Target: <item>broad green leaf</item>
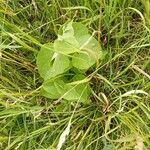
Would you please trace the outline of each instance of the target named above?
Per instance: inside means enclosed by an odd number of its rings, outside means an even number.
[[[80,36],[79,35],[78,39],[77,39],[80,45],[80,48],[85,49],[86,49],[97,52],[102,50],[101,49],[101,48],[98,42],[92,35],[88,34],[85,34]]]
[[[74,36],[78,42],[79,43],[79,47],[80,47],[87,41],[90,36],[88,33],[88,30],[86,26],[81,23],[75,22],[73,23],[74,35]]]
[[[79,102],[86,103],[90,102],[88,101],[90,93],[90,88],[88,84],[89,83],[79,83],[81,84],[74,85],[66,84],[66,91],[67,91],[63,98],[69,100],[78,101],[79,99]],[[77,81],[85,79],[85,76],[81,75],[76,75],[73,79],[73,81]]]
[[[72,26],[73,26],[74,31],[74,35],[77,40],[81,39],[79,38],[82,37],[83,35],[87,35],[88,33],[88,28],[80,22],[73,22]]]
[[[54,46],[54,51],[58,52],[58,53],[66,55],[71,54],[77,52],[81,51],[80,50],[74,46],[69,43],[68,44],[65,40],[61,40],[57,39],[56,41],[55,39]]]
[[[96,63],[96,58],[95,57],[96,55],[93,56],[88,53],[89,52],[86,52],[82,53],[77,53],[73,55],[72,61],[72,65],[77,68],[83,70],[87,70],[93,65]]]
[[[64,73],[68,70],[71,68],[69,67],[71,67],[69,58],[66,56],[61,54],[57,54],[57,55],[54,60],[53,63],[53,64],[50,70],[47,72],[46,77],[45,79],[49,79],[58,75]]]
[[[85,42],[81,44],[85,46],[82,48],[86,48],[94,51],[101,50],[100,46],[97,40],[91,35],[86,35],[82,37],[81,36],[82,42]],[[86,36],[86,40],[85,38]]]
[[[82,23],[74,22],[73,24],[73,28],[75,33],[74,35],[77,40],[79,42],[80,48],[82,45],[86,45],[84,46],[90,49],[95,50],[99,48],[98,42],[93,36],[88,33],[88,28],[84,25]]]
[[[100,47],[98,42],[92,35],[88,34],[88,29],[83,24],[79,23],[73,23],[73,26],[75,34],[74,34],[76,38],[79,43],[81,51],[79,53],[75,53],[73,56],[72,61],[73,66],[79,69],[83,70],[87,70],[96,63],[100,59],[103,57],[101,47]]]
[[[53,51],[53,44],[51,43],[47,43],[49,44],[45,44],[44,47],[42,47],[37,56],[37,61],[36,61],[39,73],[41,77],[45,78],[45,76],[50,69],[51,67],[51,60],[53,56],[54,52]],[[46,47],[48,48],[45,48]]]
[[[53,66],[54,70],[56,70],[58,75],[59,72],[59,74],[62,73],[66,72],[69,68],[70,70],[70,62],[69,57],[68,57],[64,55],[58,54],[58,55],[55,60]]]
[[[80,47],[81,48],[85,50],[91,52],[89,51],[93,51],[97,53],[95,54],[99,57],[97,58],[101,58],[102,56],[102,50],[99,43],[98,42],[93,36],[88,33],[88,28],[84,25],[82,23],[74,22],[73,24],[73,28],[75,33],[74,34],[75,37],[79,43]]]
[[[87,34],[80,36],[78,39],[78,41],[80,44],[81,51],[79,53],[75,53],[73,56],[72,61],[73,66],[79,69],[83,70],[87,70],[91,67],[97,62],[104,57],[103,53],[100,47],[99,46],[98,41],[93,37],[88,34]]]
[[[89,34],[85,34],[80,36],[77,38],[77,39],[79,43],[80,47],[82,47],[88,40],[91,36]]]
[[[69,22],[69,23],[63,26],[63,34],[59,35],[58,34],[58,39],[61,40],[63,40],[68,43],[72,45],[77,48],[79,48],[79,44],[74,35],[74,30],[72,25],[72,21]]]
[[[83,53],[75,53],[72,58],[72,65],[78,69],[83,70],[87,70],[95,64],[98,63],[99,60],[103,60],[106,54],[107,53],[102,51],[96,52],[89,50],[87,53],[86,51]]]
[[[66,86],[65,88],[66,92],[63,96],[64,99],[68,100],[72,100],[77,101],[80,97],[80,96],[76,89],[77,87],[76,86],[66,85]]]
[[[48,80],[43,83],[43,88],[41,92],[42,92],[42,95],[52,99],[57,99],[61,97],[65,92],[64,88],[65,84],[63,81],[64,80],[58,79],[54,79],[52,80]]]

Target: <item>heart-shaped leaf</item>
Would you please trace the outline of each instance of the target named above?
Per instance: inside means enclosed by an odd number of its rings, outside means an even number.
[[[87,70],[97,62],[101,57],[102,52],[98,42],[92,35],[88,34],[88,29],[83,24],[79,23],[73,23],[74,33],[75,33],[74,35],[78,42],[79,42],[80,48],[81,51],[73,55],[72,62],[73,66],[79,69],[83,70]],[[79,31],[82,30],[82,32]]]
[[[62,31],[64,32],[62,34],[58,35],[58,39],[61,40],[63,40],[68,43],[72,45],[77,48],[79,48],[79,44],[74,35],[74,30],[72,24],[74,23],[72,21],[68,23],[69,24],[64,25]]]
[[[74,35],[74,30],[72,25],[72,21],[70,22],[69,23],[64,25],[59,32],[60,34],[59,33],[58,38],[56,41],[55,39],[54,46],[55,51],[60,53],[63,54],[67,55],[75,52],[79,51],[79,44]]]
[[[72,24],[74,31],[74,35],[76,38],[77,39],[81,36],[88,34],[88,29],[85,25],[80,22],[73,22]],[[82,32],[81,33],[81,31],[82,31]]]
[[[56,76],[60,74],[64,73],[68,70],[69,70],[71,66],[69,58],[66,56],[61,54],[57,54],[57,55],[54,60],[51,68],[47,73],[45,78],[46,80]]]

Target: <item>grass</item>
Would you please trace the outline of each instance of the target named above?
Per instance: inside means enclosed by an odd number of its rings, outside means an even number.
[[[139,148],[138,150],[146,150],[150,149],[150,103],[149,99],[150,89],[150,12],[149,8],[150,0],[82,0],[78,1],[68,0],[30,0],[26,1],[20,0],[15,0],[11,1],[5,0],[0,0],[0,149],[5,150],[19,149],[20,150],[32,149],[41,150],[53,150],[57,147],[60,136],[65,130],[71,117],[72,119],[70,131],[61,149],[69,150],[73,149],[78,150],[111,150],[127,150]],[[37,53],[42,45],[50,41],[53,42],[57,37],[58,28],[69,19],[73,19],[76,21],[80,21],[88,27],[90,32],[98,31],[95,36],[98,40],[103,48],[108,53],[106,58],[96,70],[91,83],[92,88],[91,103],[87,105],[71,103],[66,101],[56,104],[49,99],[44,98],[39,94],[42,81],[38,73],[35,61]]]

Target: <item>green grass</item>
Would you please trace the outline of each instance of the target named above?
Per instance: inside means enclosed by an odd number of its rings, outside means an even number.
[[[78,1],[72,0],[30,0],[26,1],[20,0],[0,0],[0,149],[5,150],[11,150],[15,149],[24,150],[51,150],[56,149],[60,136],[65,130],[71,118],[71,125],[70,132],[63,145],[62,149],[67,150],[131,150],[144,145],[144,150],[150,150],[150,95],[150,6],[150,0],[82,0]],[[42,81],[38,73],[36,62],[37,53],[42,45],[48,42],[53,42],[57,37],[58,28],[69,19],[73,19],[76,21],[80,21],[88,27],[90,32],[99,31],[95,35],[103,49],[108,53],[106,58],[96,70],[90,84],[93,90],[91,97],[91,103],[87,105],[72,103],[65,101],[58,103],[40,96],[40,88]]]

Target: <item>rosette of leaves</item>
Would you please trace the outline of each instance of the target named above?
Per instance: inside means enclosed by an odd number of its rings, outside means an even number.
[[[62,98],[71,101],[79,101],[83,103],[89,103],[90,90],[89,81],[85,76],[85,72],[100,60],[104,57],[103,53],[101,49],[97,40],[93,36],[89,34],[86,26],[81,23],[70,21],[62,26],[59,31],[57,39],[52,43],[48,43],[43,45],[37,56],[37,65],[39,73],[44,80],[41,91],[41,94],[46,97],[52,99],[57,99]],[[74,73],[70,75],[70,72],[74,72]]]

